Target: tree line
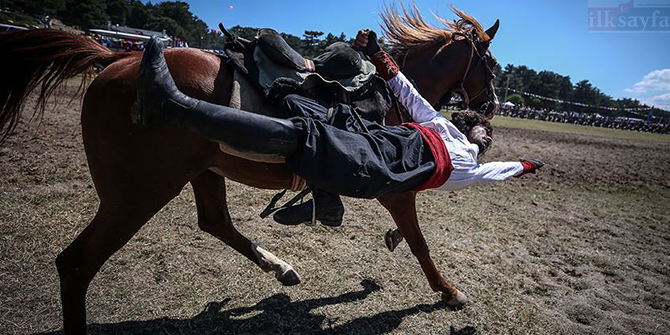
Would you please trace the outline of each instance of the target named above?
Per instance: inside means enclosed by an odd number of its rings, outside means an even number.
[[[223,37],[220,32],[208,28],[207,24],[191,12],[189,4],[183,1],[166,1],[155,4],[149,3],[145,4],[138,0],[0,0],[0,8],[6,8],[10,12],[0,13],[0,18],[4,21],[10,20],[32,26],[46,23],[49,18],[58,18],[65,24],[85,31],[95,28],[105,28],[109,20],[113,24],[157,31],[165,30],[169,36],[178,37],[192,46],[209,49],[221,49],[223,45]],[[302,38],[293,35],[282,33],[287,42],[300,53],[311,58],[321,53],[327,45],[340,41],[346,41],[346,36],[342,33],[337,36],[329,33],[323,37],[324,32],[306,30]],[[256,35],[257,28],[236,26],[231,28],[232,32],[244,38],[251,39]]]
[[[582,80],[573,84],[571,78],[551,71],[542,71],[538,72],[523,65],[516,66],[509,63],[504,69],[499,64],[494,70],[496,77],[494,81],[499,97],[504,98],[507,94],[507,100],[517,105],[526,106],[537,109],[545,109],[591,113],[598,113],[602,115],[640,117],[647,112],[636,112],[624,111],[623,108],[650,108],[636,99],[624,98],[615,99],[604,93],[587,80]],[[517,90],[564,101],[576,102],[599,107],[617,108],[619,110],[607,110],[599,108],[592,108],[560,103],[548,100],[506,92],[507,87]],[[667,116],[668,112],[655,108],[652,115],[661,117]]]
[[[155,4],[149,3],[145,4],[138,0],[0,0],[0,7],[9,9],[10,16],[26,21],[25,16],[32,17],[35,21],[23,22],[29,25],[34,25],[40,22],[45,23],[50,18],[58,18],[66,25],[75,27],[85,31],[95,28],[106,28],[108,21],[118,25],[157,31],[165,30],[168,35],[178,37],[193,46],[204,47],[211,45],[216,45],[220,36],[208,28],[207,24],[192,13],[188,3],[181,1],[166,1]]]

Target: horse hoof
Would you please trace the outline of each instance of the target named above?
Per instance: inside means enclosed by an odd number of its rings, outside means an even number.
[[[300,277],[296,271],[292,269],[290,269],[279,275],[277,276],[277,280],[281,282],[283,286],[291,286],[299,284],[301,281]]]
[[[442,300],[446,302],[447,305],[456,308],[460,308],[464,306],[468,303],[468,299],[466,295],[461,292],[457,290],[456,289],[456,294],[452,297],[447,297],[445,293],[442,293]]]
[[[385,237],[385,243],[389,251],[393,252],[398,245],[402,240],[403,238],[399,231],[394,229],[390,229],[386,232]]]

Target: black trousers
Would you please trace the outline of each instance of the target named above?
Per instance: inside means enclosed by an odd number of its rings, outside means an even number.
[[[418,131],[402,126],[386,126],[363,120],[367,133],[354,117],[350,106],[343,104],[329,105],[323,102],[297,95],[288,95],[283,101],[278,117],[290,118],[302,132],[300,142],[305,144],[285,160],[294,172],[315,187],[328,192],[351,197],[372,199],[386,193],[416,190],[429,179],[435,167],[433,155]]]

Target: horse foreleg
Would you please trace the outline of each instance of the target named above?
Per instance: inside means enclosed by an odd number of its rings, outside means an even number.
[[[233,224],[227,207],[226,200],[225,179],[209,170],[201,174],[191,181],[194,191],[197,209],[199,227],[204,231],[214,236],[239,252],[256,264],[265,272],[274,272],[276,278],[284,285],[288,286],[300,283],[300,278],[291,265],[286,263],[269,252],[257,246],[236,230]]]
[[[432,290],[437,292],[441,292],[443,300],[450,306],[459,307],[468,302],[466,296],[455,288],[442,277],[430,256],[428,247],[419,227],[415,203],[415,195],[411,192],[384,195],[378,198],[380,202],[391,214],[402,235],[407,242],[412,252],[418,260]]]

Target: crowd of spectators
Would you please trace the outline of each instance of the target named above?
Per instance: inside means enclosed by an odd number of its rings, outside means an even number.
[[[668,134],[670,131],[670,125],[667,120],[657,118],[653,118],[651,122],[647,122],[645,119],[639,118],[616,116],[607,116],[596,113],[589,113],[570,111],[559,111],[544,109],[535,109],[526,107],[503,105],[498,111],[498,115],[551,122],[567,123],[607,128]]]
[[[144,51],[144,43],[137,41],[133,41],[125,39],[114,38],[97,34],[90,35],[99,43],[103,46],[111,50],[116,51]]]

